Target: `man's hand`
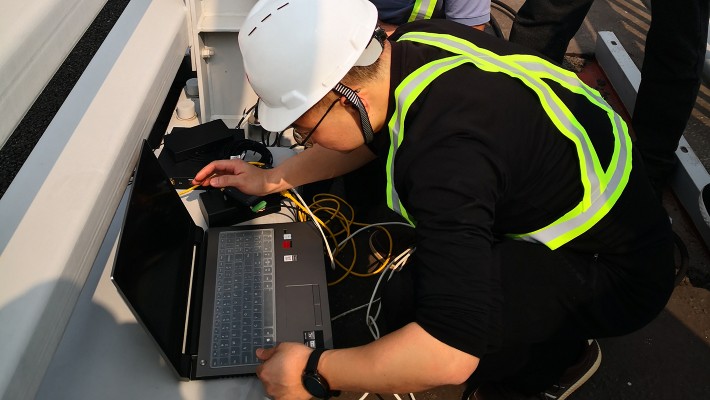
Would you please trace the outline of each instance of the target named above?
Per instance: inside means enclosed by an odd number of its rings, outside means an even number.
[[[388,23],[383,22],[378,20],[378,26],[384,30],[389,37],[398,27],[398,25],[396,25]]]
[[[317,367],[318,371],[333,389],[352,392],[399,393],[424,391],[441,385],[459,385],[465,382],[475,370],[479,362],[478,358],[449,346],[430,335],[416,323],[410,323],[404,327],[365,345],[356,347],[335,349],[324,352]],[[256,355],[264,363],[257,368],[257,375],[261,380],[267,393],[276,400],[305,400],[311,397],[302,384],[302,375],[312,350],[304,345],[295,343],[281,343],[273,349],[258,349]]]
[[[198,172],[193,180],[193,184],[204,186],[212,186],[218,188],[230,186],[238,189],[245,194],[262,196],[273,192],[268,180],[268,170],[262,169],[238,159],[233,159],[229,160],[221,160],[213,161]]]
[[[304,388],[302,382],[302,375],[306,365],[309,355],[313,350],[304,345],[295,343],[280,343],[276,347],[268,349],[257,349],[256,354],[259,359],[263,361],[263,364],[259,365],[256,372],[265,387],[266,393],[275,400],[306,400],[312,397]]]

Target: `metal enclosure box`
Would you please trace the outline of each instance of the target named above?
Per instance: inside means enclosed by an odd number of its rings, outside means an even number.
[[[242,58],[238,43],[238,34],[247,14],[257,1],[253,0],[238,0],[234,1],[216,0],[187,0],[189,16],[188,20],[191,49],[192,67],[197,73],[199,96],[199,116],[202,123],[221,118],[231,128],[237,124],[246,109],[255,104],[257,97],[249,85],[244,72]]]

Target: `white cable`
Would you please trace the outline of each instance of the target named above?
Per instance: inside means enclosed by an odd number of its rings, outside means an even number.
[[[366,317],[366,325],[375,340],[380,339],[379,330],[376,323],[376,319],[379,315],[380,307],[378,307],[377,316],[376,314],[374,318],[370,316],[370,312],[374,299],[376,293],[380,283],[385,274],[384,270],[378,279],[367,306]],[[381,306],[381,303],[377,306]]]
[[[305,209],[311,218],[314,224],[320,232],[322,236],[329,258],[331,262],[331,269],[335,271],[336,267],[333,253],[331,249],[327,238],[324,232],[317,219],[301,196],[293,189],[288,190],[293,193],[298,199]]]
[[[366,324],[372,335],[375,340],[379,339],[380,335],[376,320],[379,316],[381,309],[381,301],[378,305],[377,311],[374,317],[370,315],[372,305],[379,286],[383,277],[385,276],[385,270],[380,275],[374,289],[373,290],[372,295],[368,304],[366,315]],[[399,270],[403,264],[407,261],[410,255],[414,252],[415,248],[414,247],[410,247],[398,255],[389,263],[387,265],[386,269],[394,264],[394,268],[389,268],[390,272],[388,279],[389,280],[395,272]]]
[[[380,335],[376,320],[378,318],[381,307],[381,301],[378,305],[378,309],[376,314],[374,317],[370,316],[371,305],[376,301],[374,297],[381,281],[387,271],[387,267],[380,275],[373,291],[371,298],[367,305],[366,320],[366,324],[372,335],[375,340],[379,339]],[[396,256],[387,266],[389,269],[388,281],[392,277],[395,272],[399,271],[402,266],[406,263],[411,255],[416,249],[415,247],[410,247]],[[370,393],[366,393],[358,400],[364,400]],[[416,400],[413,393],[409,393],[410,400]],[[337,316],[339,317],[356,310],[354,309]],[[398,400],[402,400],[398,394],[394,394],[394,397]],[[363,306],[355,308],[360,310]]]
[[[354,308],[350,310],[344,312],[336,316],[331,318],[331,321],[333,321],[340,318],[350,314],[354,312],[364,308],[368,306],[368,304],[364,304],[362,305]],[[376,302],[380,300],[380,298],[378,298],[374,300]]]
[[[242,117],[235,128],[236,129],[240,129],[242,124],[246,119],[248,124],[248,117],[254,113],[252,112],[256,109],[257,103],[256,103],[248,109],[243,109]]]
[[[375,340],[379,339],[380,335],[376,320],[378,318],[381,307],[381,302],[378,306],[377,314],[374,317],[370,316],[370,312],[372,304],[380,299],[375,300],[374,297],[381,281],[388,269],[386,268],[380,275],[372,294],[370,301],[366,304],[367,308],[366,317],[366,324],[372,335]],[[396,256],[386,267],[394,266],[389,268],[389,272],[388,280],[406,263],[411,255],[416,249],[415,247],[410,247]],[[364,307],[366,305],[363,305],[339,315],[331,319],[333,320],[347,314]],[[358,400],[364,400],[370,393],[364,393],[362,397]],[[409,393],[410,400],[416,400],[413,393]],[[398,394],[394,394],[394,397],[398,400],[402,400]]]
[[[366,324],[372,335],[375,340],[379,339],[380,335],[376,320],[379,316],[381,309],[381,303],[379,304],[375,316],[370,316],[371,307],[375,302],[379,302],[380,298],[375,299],[377,290],[386,271],[383,271],[380,275],[368,303],[351,309],[331,318],[332,321],[359,310],[363,308],[367,307],[366,318]],[[392,266],[388,279],[406,263],[409,257],[414,251],[415,247],[409,247],[389,262],[386,267]],[[304,207],[321,233],[325,243],[331,262],[332,269],[335,269],[334,257],[324,233],[311,210],[301,196],[294,190],[289,190],[295,195]],[[410,224],[399,222],[384,222],[378,223],[370,224],[359,229],[354,232],[337,244],[336,249],[342,247],[346,242],[359,233],[365,230],[376,226],[393,225],[400,225],[412,228]],[[364,393],[358,400],[363,400],[368,397],[369,393]],[[410,400],[416,400],[413,394],[409,392]],[[402,400],[398,393],[393,396],[398,400]]]

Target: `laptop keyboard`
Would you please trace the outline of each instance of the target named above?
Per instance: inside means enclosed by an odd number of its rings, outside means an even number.
[[[210,367],[225,367],[258,363],[255,353],[256,348],[273,346],[275,329],[274,310],[274,235],[272,229],[258,229],[254,230],[221,232],[219,236],[217,278],[216,287]]]

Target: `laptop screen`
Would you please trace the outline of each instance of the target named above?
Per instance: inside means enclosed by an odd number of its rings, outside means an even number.
[[[196,227],[175,190],[169,182],[152,151],[144,144],[134,178],[113,272],[113,280],[144,326],[149,330],[167,358],[178,371],[183,347],[183,339],[196,231]]]

